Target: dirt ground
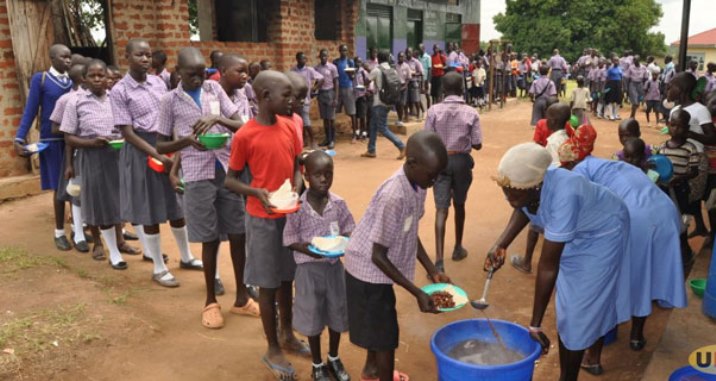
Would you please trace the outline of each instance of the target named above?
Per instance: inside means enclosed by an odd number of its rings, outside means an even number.
[[[86,254],[55,251],[52,238],[51,194],[1,204],[2,228],[0,234],[0,380],[273,380],[259,360],[265,350],[265,339],[258,319],[229,315],[234,284],[227,246],[221,248],[221,273],[228,294],[218,298],[224,309],[226,325],[222,330],[207,330],[199,324],[204,297],[203,279],[200,272],[178,269],[179,256],[168,226],[162,226],[163,249],[171,258],[169,266],[182,284],[178,289],[165,289],[150,282],[151,265],[138,257],[124,256],[130,267],[128,271],[114,271],[104,262],[95,262]],[[476,161],[474,180],[467,203],[467,230],[464,244],[470,256],[460,263],[446,261],[447,273],[473,297],[479,297],[485,278],[481,265],[484,255],[502,230],[511,211],[500,190],[491,180],[500,157],[509,146],[531,140],[532,130],[529,126],[531,102],[510,100],[503,110],[495,109],[481,116],[485,148],[472,154]],[[401,342],[396,354],[396,366],[417,381],[436,380],[436,366],[429,344],[432,333],[442,325],[456,320],[480,317],[471,307],[439,315],[420,314],[413,297],[397,287]],[[346,199],[356,219],[361,217],[376,187],[398,168],[397,151],[385,138],[378,138],[378,159],[359,158],[365,144],[351,145],[344,137],[337,146],[335,182],[332,191]],[[619,341],[605,349],[603,364],[606,370],[601,380],[639,380],[658,343],[670,312],[657,309],[647,323],[646,334],[649,341],[644,352],[634,352],[628,349],[629,324],[620,328]],[[524,275],[507,266],[494,277],[489,297],[491,317],[527,325],[531,314],[534,275]],[[595,155],[606,157],[619,148],[615,123],[595,119],[594,124],[599,134]],[[349,343],[345,334],[340,354],[354,380],[358,380],[365,353]],[[430,254],[434,252],[434,202],[430,193],[420,227],[421,237]],[[534,380],[556,380],[559,373],[557,347],[539,360]],[[302,380],[310,379],[310,360],[290,357]],[[554,308],[551,304],[543,323],[549,337],[556,343]],[[647,129],[641,113],[642,135],[649,144],[665,140],[654,128]],[[516,240],[508,252],[517,254],[524,249],[524,235]],[[446,242],[449,254],[454,232],[449,222]],[[420,286],[427,282],[423,270],[419,268],[415,280]],[[195,255],[200,256],[200,246],[192,245]],[[598,379],[583,373],[581,380]]]

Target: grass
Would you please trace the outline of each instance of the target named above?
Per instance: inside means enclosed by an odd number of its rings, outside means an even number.
[[[0,348],[13,348],[17,357],[26,354],[31,354],[43,351],[67,341],[72,342],[85,334],[81,334],[78,322],[85,316],[85,303],[78,304],[42,310],[22,317],[11,319],[0,326]]]
[[[67,266],[64,260],[55,257],[34,255],[28,253],[22,249],[14,247],[0,247],[0,274],[10,274],[22,270],[39,267],[40,266],[56,266],[66,268]]]

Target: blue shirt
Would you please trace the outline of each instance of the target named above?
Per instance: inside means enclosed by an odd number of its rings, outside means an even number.
[[[184,90],[195,102],[199,107],[199,108],[203,107],[201,105],[201,87],[196,88],[198,89],[190,90]]]
[[[353,88],[353,81],[344,70],[348,67],[355,68],[355,62],[351,59],[347,58],[342,60],[338,59],[334,60],[333,64],[337,67],[339,76],[338,78],[339,88]]]
[[[610,81],[621,80],[623,75],[622,69],[618,66],[615,67],[613,66],[607,70],[607,81]]]

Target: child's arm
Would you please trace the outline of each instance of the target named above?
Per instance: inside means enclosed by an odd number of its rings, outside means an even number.
[[[404,288],[416,298],[421,312],[439,313],[437,309],[429,295],[416,286],[416,285],[405,277],[395,266],[388,257],[388,248],[377,243],[374,243],[372,253],[372,262],[387,276],[396,283]]]
[[[160,134],[157,135],[157,142],[156,151],[160,154],[164,154],[173,152],[177,152],[189,146],[193,146],[196,150],[205,151],[206,149],[197,139],[196,135],[189,135],[181,139],[173,140],[170,137]]]
[[[108,138],[104,137],[86,138],[67,133],[65,133],[65,143],[78,148],[100,148],[106,146],[110,140]]]
[[[172,159],[158,153],[156,148],[143,139],[138,136],[131,125],[120,125],[122,126],[117,126],[120,130],[127,143],[131,144],[145,154],[157,160],[161,161],[167,171],[172,167]]]
[[[60,128],[60,124],[55,122],[51,122],[51,132],[54,134],[61,134]]]
[[[289,249],[293,250],[317,259],[323,259],[324,257],[314,253],[308,249],[308,247],[310,243],[304,242],[302,243],[295,243],[288,246]]]
[[[224,117],[219,115],[211,115],[203,117],[198,121],[194,124],[193,128],[195,135],[201,135],[206,133],[216,124],[222,125],[227,128],[233,132],[236,132],[244,123],[242,118],[237,111],[229,118]]]
[[[184,193],[183,187],[181,183],[181,179],[179,177],[179,171],[181,167],[181,152],[176,152],[173,158],[173,163],[169,175],[169,179],[172,186],[177,193],[182,194]]]
[[[523,229],[528,225],[529,219],[521,209],[514,209],[511,217],[503,232],[493,246],[489,251],[485,261],[484,268],[485,271],[489,271],[490,268],[499,269],[504,263],[506,250]]]
[[[418,242],[417,259],[422,265],[425,269],[433,283],[452,283],[450,278],[446,274],[439,271],[435,266],[431,259],[429,258],[419,237],[418,238]]]
[[[64,156],[65,166],[64,178],[68,180],[74,178],[75,176],[73,164],[73,159],[75,148],[70,145],[66,143],[65,148]]]
[[[275,206],[270,203],[269,198],[269,190],[262,188],[254,188],[240,179],[240,172],[229,168],[225,181],[225,187],[231,191],[237,194],[256,197],[262,204],[268,214],[273,214],[272,210]]]

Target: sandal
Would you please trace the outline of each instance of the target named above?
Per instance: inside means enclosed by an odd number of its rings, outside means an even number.
[[[580,366],[583,369],[588,373],[592,375],[597,376],[604,374],[604,370],[601,364],[593,364],[589,365],[581,363]]]
[[[253,299],[249,298],[246,304],[240,307],[235,305],[231,307],[229,312],[238,315],[242,315],[254,317],[260,317],[260,309],[258,304]]]
[[[99,245],[95,245],[92,250],[92,259],[99,261],[102,261],[106,259],[103,246]]]
[[[224,327],[224,321],[223,317],[221,313],[221,306],[217,303],[212,303],[206,306],[205,306],[202,312],[202,325],[207,328],[212,329],[218,329]]]
[[[641,351],[645,346],[647,341],[645,340],[647,339],[636,340],[632,339],[631,341],[630,339],[630,348],[634,351]]]
[[[263,356],[261,360],[262,362],[275,377],[280,381],[291,381],[296,379],[295,369],[290,365],[287,367],[277,364],[271,363],[267,356]]]
[[[409,376],[405,373],[401,372],[397,370],[394,370],[393,377],[393,381],[408,381],[410,380]],[[379,378],[368,378],[364,376],[361,376],[360,381],[379,381]]]
[[[289,353],[302,357],[310,358],[311,356],[310,348],[306,342],[298,339],[293,339],[296,340],[289,343],[285,342],[280,342],[280,346],[282,350],[284,350]]]
[[[510,260],[512,266],[519,271],[526,274],[531,274],[531,268],[529,269],[525,267],[524,268],[523,259],[521,256],[513,255]]]
[[[118,246],[119,251],[124,254],[131,255],[137,255],[141,254],[141,250],[130,245],[125,242]]]

